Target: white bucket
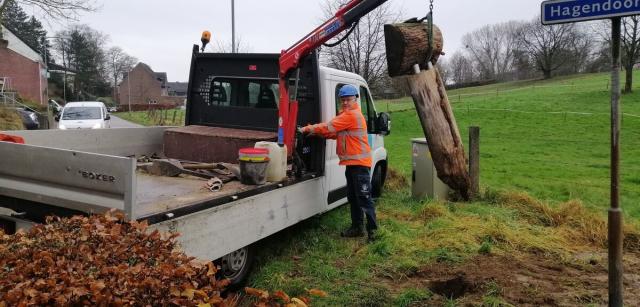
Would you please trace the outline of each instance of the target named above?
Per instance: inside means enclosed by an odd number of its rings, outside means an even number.
[[[281,147],[275,142],[256,142],[254,148],[265,148],[269,149],[269,163],[267,167],[267,181],[272,182],[278,182],[286,179],[287,161],[287,151],[286,146]]]

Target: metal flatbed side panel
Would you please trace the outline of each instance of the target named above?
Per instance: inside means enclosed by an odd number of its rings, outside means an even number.
[[[248,245],[308,218],[326,211],[326,195],[324,189],[324,176],[271,191],[164,222],[152,225],[152,227],[167,232],[176,232],[182,234],[177,238],[180,248],[190,255],[203,259],[216,259],[238,249]]]
[[[20,136],[25,139],[26,144],[47,147],[88,152],[119,156],[129,156],[155,153],[159,154],[163,152],[163,139],[164,131],[173,127],[147,127],[143,128],[128,128],[94,129],[61,130],[11,131],[11,134]]]
[[[132,209],[136,189],[135,184],[135,177],[136,159],[29,145],[0,142],[0,195],[28,200],[91,213],[101,213],[113,208],[123,210],[128,216],[132,216]]]
[[[258,186],[244,185],[237,181],[233,181],[226,183],[220,191],[212,192],[205,188],[205,184],[207,180],[190,176],[178,177],[167,177],[150,175],[138,172],[137,175],[137,188],[136,201],[134,209],[136,219],[147,217],[151,215],[167,212],[176,209],[204,203],[213,200],[232,196],[244,192],[256,189],[263,186]],[[278,185],[273,183],[267,185]]]

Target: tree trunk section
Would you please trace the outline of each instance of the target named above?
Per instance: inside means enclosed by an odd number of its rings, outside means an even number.
[[[425,23],[400,23],[398,24],[388,24],[384,26],[387,59],[389,76],[393,77],[413,74],[413,66],[418,63],[421,69],[428,69],[429,60],[434,66],[443,52],[443,34],[437,26],[433,25],[433,44],[431,49],[429,45],[429,26]]]
[[[634,65],[633,64],[629,67],[627,67],[625,68],[626,72],[625,84],[624,93],[630,93],[632,92],[633,78],[633,69]]]
[[[469,200],[471,183],[467,168],[464,150],[457,124],[446,93],[445,86],[438,71],[434,68],[411,76],[407,78],[413,100],[420,119],[421,123],[439,178],[451,188],[459,193],[465,200]]]

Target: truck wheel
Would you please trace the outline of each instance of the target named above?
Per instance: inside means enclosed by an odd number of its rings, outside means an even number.
[[[377,198],[381,196],[384,182],[382,165],[378,164],[377,164],[374,169],[372,176],[371,182],[372,188],[372,197]]]
[[[240,289],[243,285],[251,270],[254,258],[254,252],[252,246],[248,246],[237,250],[229,254],[224,256],[220,260],[221,272],[221,277],[229,279],[230,283],[227,290],[235,290]]]

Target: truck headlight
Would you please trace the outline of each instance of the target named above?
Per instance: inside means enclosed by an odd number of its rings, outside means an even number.
[[[67,128],[65,125],[61,124],[59,124],[58,127],[60,130],[66,130]]]
[[[92,125],[92,129],[98,129],[102,128],[102,127],[101,123],[99,123],[95,124],[93,127]]]

